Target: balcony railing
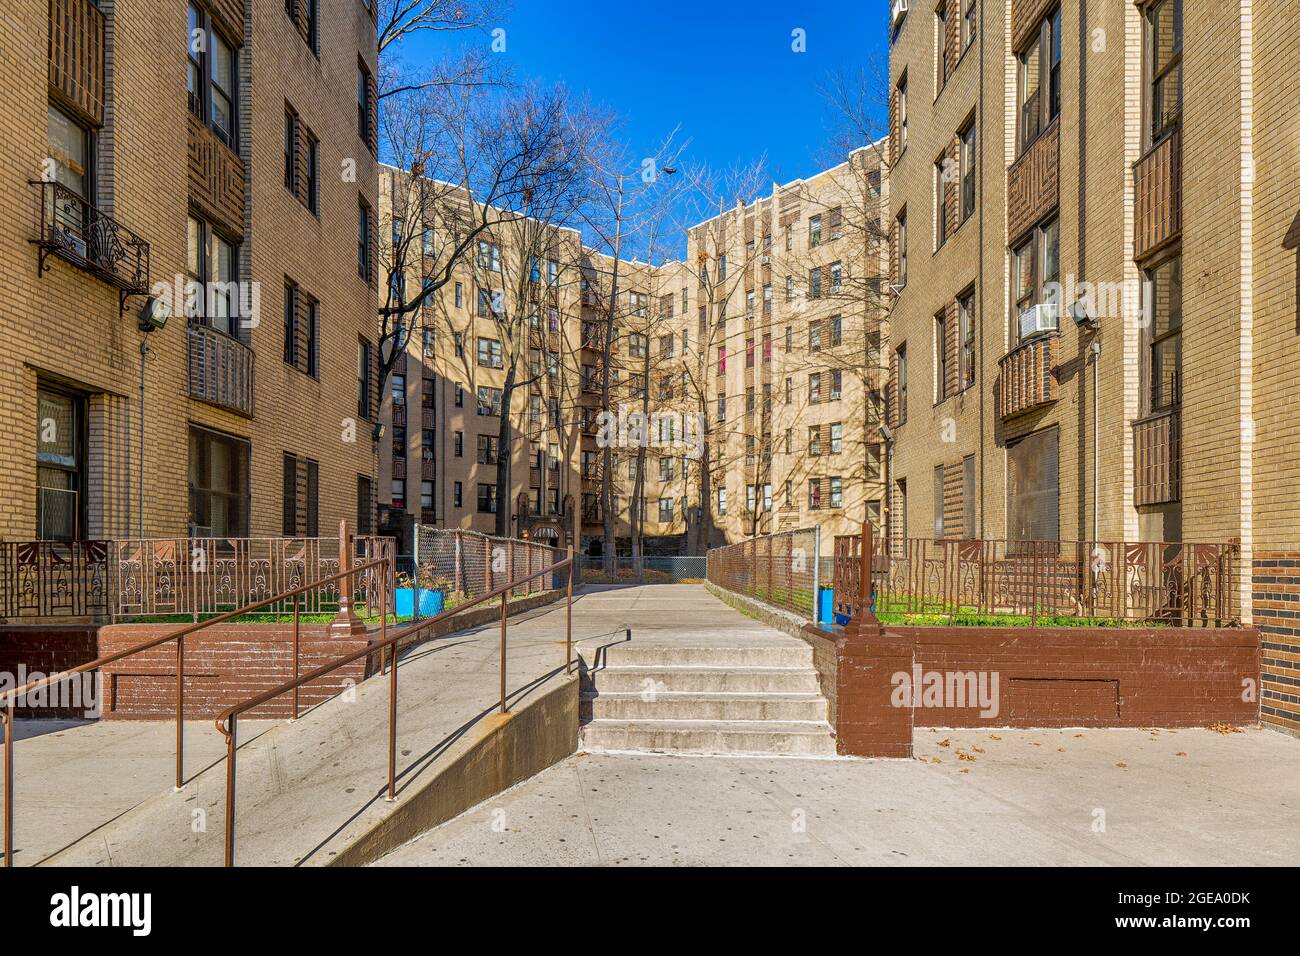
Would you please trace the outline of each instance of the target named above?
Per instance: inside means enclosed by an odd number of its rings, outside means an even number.
[[[1004,420],[1058,400],[1058,386],[1055,374],[1060,334],[1050,334],[1024,342],[999,361],[1000,377],[999,412]]]
[[[1181,411],[1175,407],[1165,409],[1133,423],[1135,466],[1134,503],[1139,506],[1179,501],[1181,496]]]
[[[91,273],[126,294],[146,294],[150,287],[150,248],[149,243],[69,188],[58,182],[32,181],[41,194],[40,237],[32,240],[40,249],[39,267],[42,273],[47,268],[46,259],[52,254],[75,266]]]
[[[250,348],[230,336],[201,324],[192,323],[189,328],[188,368],[189,396],[251,417],[254,411],[254,353]]]
[[[1168,244],[1181,232],[1181,126],[1175,126],[1171,133],[1154,145],[1134,166],[1135,206],[1135,258],[1142,258]]]

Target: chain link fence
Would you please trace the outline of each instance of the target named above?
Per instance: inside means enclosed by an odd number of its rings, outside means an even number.
[[[813,620],[820,574],[819,563],[820,531],[816,527],[766,535],[711,550],[707,554],[708,581],[720,587],[755,599],[790,612],[807,620]]]
[[[467,530],[438,528],[416,525],[410,577],[398,585],[443,591],[450,605],[480,597],[515,580],[525,578],[565,558],[566,552],[538,542],[492,536]],[[568,570],[563,570],[525,582],[511,592],[511,597],[523,597],[566,585]]]
[[[584,557],[579,559],[582,581],[591,584],[629,583],[696,583],[706,579],[708,558],[704,556],[645,556],[640,558],[624,557],[613,558],[612,569],[606,563],[608,559],[601,557]]]

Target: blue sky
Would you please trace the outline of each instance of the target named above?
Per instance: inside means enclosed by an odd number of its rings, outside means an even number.
[[[636,154],[649,154],[676,125],[691,142],[691,157],[719,169],[766,155],[771,178],[784,182],[817,171],[832,119],[818,88],[829,71],[856,69],[886,53],[888,0],[806,0],[802,2],[683,0],[615,5],[571,0],[516,0],[505,22],[507,62],[517,77],[564,83],[575,92],[585,91],[623,119],[623,136]],[[401,57],[412,64],[440,53],[445,37],[425,37],[403,48]],[[806,53],[792,52],[792,30],[805,30]]]

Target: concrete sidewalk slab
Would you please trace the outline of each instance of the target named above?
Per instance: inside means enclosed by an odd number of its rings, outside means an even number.
[[[1291,865],[1300,857],[1300,741],[1266,729],[1223,735],[1207,730],[1018,730],[918,732],[916,760],[754,758],[579,753],[382,858],[378,865]]]

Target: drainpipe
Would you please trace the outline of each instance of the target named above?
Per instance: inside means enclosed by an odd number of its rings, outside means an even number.
[[[1093,447],[1092,451],[1093,505],[1093,542],[1095,548],[1099,539],[1099,515],[1100,509],[1099,482],[1099,365],[1102,347],[1100,337],[1096,337],[1090,347],[1093,374],[1092,379],[1093,418],[1092,429]]]
[[[146,335],[141,338],[140,350],[139,401],[140,406],[139,421],[139,452],[137,486],[137,536],[143,540],[143,519],[145,440],[145,379],[146,357],[150,350]]]

